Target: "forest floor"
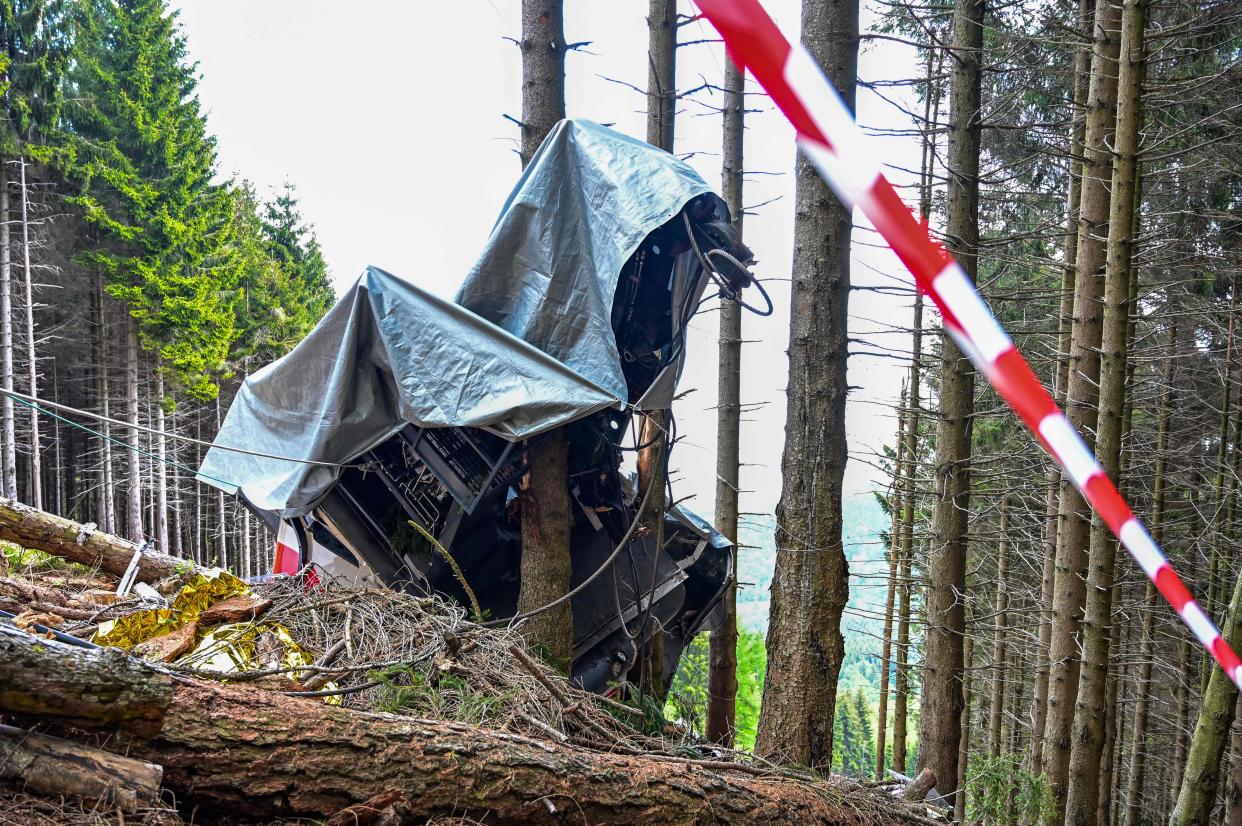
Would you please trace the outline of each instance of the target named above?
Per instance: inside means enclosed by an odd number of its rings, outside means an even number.
[[[313,590],[291,577],[248,586],[226,572],[184,565],[177,573],[117,598],[117,576],[34,549],[4,542],[0,570],[0,609],[12,614],[0,626],[0,735],[0,824],[270,823],[761,822],[900,824],[940,822],[936,810],[898,798],[891,789],[773,764],[749,754],[715,747],[653,710],[584,692],[541,662],[515,629],[486,627],[470,620],[465,608],[434,598],[322,581]]]

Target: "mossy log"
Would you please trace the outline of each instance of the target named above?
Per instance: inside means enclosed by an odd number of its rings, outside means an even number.
[[[605,754],[466,725],[354,711],[239,685],[220,684],[169,673],[110,649],[82,650],[32,636],[0,624],[0,709],[82,727],[116,727],[132,735],[125,753],[163,765],[165,785],[200,808],[254,817],[328,817],[350,806],[392,797],[409,823],[436,816],[468,816],[492,823],[580,823],[605,824],[672,823],[903,824],[919,819],[873,791],[834,783],[812,784],[706,769],[678,759]]]

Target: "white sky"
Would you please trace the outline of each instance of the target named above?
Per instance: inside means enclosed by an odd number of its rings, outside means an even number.
[[[222,172],[249,179],[264,196],[286,181],[296,184],[304,217],[314,225],[340,293],[369,263],[402,275],[439,294],[451,296],[481,248],[504,199],[521,171],[515,149],[516,128],[501,113],[520,116],[520,62],[517,47],[502,38],[520,34],[519,0],[470,0],[441,4],[378,0],[180,0],[182,27],[201,74],[200,95],[212,133],[218,136]],[[757,256],[778,311],[768,319],[745,315],[742,393],[747,412],[742,433],[742,511],[771,513],[779,497],[787,370],[788,274],[792,258],[794,145],[792,130],[765,97],[751,97],[744,148],[748,172],[779,173],[748,176],[744,199],[748,206],[776,199],[746,218],[745,237]],[[646,98],[607,77],[646,87],[646,0],[566,0],[566,39],[593,44],[567,58],[568,116],[588,118],[643,137]],[[706,311],[693,322],[681,390],[696,389],[675,408],[682,440],[673,454],[677,497],[694,496],[691,507],[707,516],[713,510],[717,315]],[[846,417],[851,455],[846,478],[846,493],[860,493],[886,483],[868,462],[879,445],[893,442],[894,412],[906,362],[856,354],[848,365],[852,390]],[[676,149],[715,187],[720,182],[720,116],[690,100],[683,100],[678,113]],[[909,348],[905,334],[876,334],[888,324],[909,325],[909,298],[854,291],[850,307],[850,334],[887,348]],[[855,229],[854,286],[908,284],[904,270],[889,251],[876,249],[874,232]],[[723,48],[717,43],[679,49],[678,84],[682,90],[723,79]],[[885,42],[863,47],[859,76],[870,81],[912,76],[912,52]],[[867,127],[908,128],[909,120],[875,95],[859,90],[859,120]],[[919,148],[915,137],[874,138],[874,152],[897,169],[917,169]],[[791,40],[797,38],[797,0],[766,0],[765,4]],[[682,41],[715,37],[708,24],[699,21],[681,28]],[[895,183],[909,182],[901,171],[889,171]]]

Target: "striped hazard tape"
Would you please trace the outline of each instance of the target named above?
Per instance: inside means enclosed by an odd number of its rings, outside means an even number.
[[[860,209],[913,275],[918,288],[934,302],[951,337],[1038,438],[1162,594],[1236,685],[1242,686],[1242,662],[1195,600],[1072,425],[1056,404],[956,262],[915,217],[886,178],[844,102],[804,47],[791,45],[757,0],[694,0],[722,36],[732,58],[755,77],[796,129],[798,145],[845,204]]]

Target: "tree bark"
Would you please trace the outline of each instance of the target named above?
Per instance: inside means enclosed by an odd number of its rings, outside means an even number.
[[[647,142],[671,153],[674,148],[674,131],[677,94],[676,79],[677,20],[676,15],[677,0],[650,0],[648,17],[649,47],[647,98]]]
[[[224,568],[229,568],[227,507],[224,493],[221,488],[216,490],[216,502],[218,534],[218,559],[216,564]],[[215,432],[218,433],[222,424],[222,409],[219,394],[215,400]]]
[[[496,824],[584,822],[603,824],[726,822],[732,823],[859,824],[858,800],[838,802],[812,785],[695,767],[682,759],[605,754],[452,723],[359,712],[271,692],[171,675],[110,649],[79,650],[0,625],[0,709],[81,727],[119,726],[134,736],[127,753],[163,765],[165,786],[201,805],[200,813],[320,819],[394,789],[404,793],[407,817],[464,816]],[[868,801],[876,814],[867,822],[887,826],[909,822],[899,805],[876,797]]]
[[[563,430],[549,432],[528,449],[529,481],[522,493],[522,531],[521,584],[517,607],[519,613],[538,609],[569,592],[571,575],[570,538],[571,513],[567,481],[568,442]],[[528,618],[521,627],[523,636],[559,669],[568,673],[572,655],[572,625],[571,602],[565,599],[558,606]]]
[[[564,432],[554,432],[527,444],[528,478],[522,506],[522,558],[518,613],[544,606],[570,590],[571,562],[569,540],[572,522],[568,489],[568,446]],[[529,164],[540,144],[558,121],[565,117],[565,46],[562,0],[522,0],[522,76],[523,100],[521,154],[523,169]],[[544,655],[559,668],[567,670],[571,667],[573,634],[571,605],[569,601],[529,618],[522,628],[527,639],[542,649]]]
[[[63,739],[43,735],[0,724],[0,777],[17,782],[25,791],[50,796],[73,795],[93,801],[106,808],[130,811],[155,804],[158,800],[163,771],[160,766],[103,751]]]
[[[35,509],[15,501],[0,499],[0,539],[25,547],[39,550],[88,567],[97,568],[117,577],[123,576],[139,546],[124,539],[85,527],[76,522]],[[142,554],[138,571],[138,581],[153,582],[174,575],[177,571],[178,560],[160,553],[151,552]]]
[[[117,532],[114,497],[113,460],[111,425],[107,420],[110,416],[109,364],[107,346],[108,339],[107,320],[107,297],[102,273],[96,273],[96,296],[97,318],[95,347],[96,369],[96,390],[99,413],[106,418],[100,422],[100,477],[99,512],[96,517],[98,526],[106,533],[113,534]]]
[[[20,165],[22,243],[23,254],[24,294],[25,302],[24,311],[28,391],[30,396],[38,399],[38,372],[35,335],[32,275],[30,252],[27,182],[26,177],[26,161],[22,159]],[[32,406],[29,410],[30,429],[29,434],[29,480],[30,502],[36,508],[43,509],[42,469],[39,421],[39,411]]]
[[[845,427],[848,298],[850,282],[851,210],[841,205],[805,158],[798,158],[796,176],[796,198],[790,324],[788,400],[782,471],[784,483],[777,509],[777,554],[772,588],[765,678],[756,752],[827,770],[831,765],[837,681],[845,651],[840,622],[848,597],[848,566],[842,543],[842,483],[848,449]],[[858,44],[858,4],[847,0],[804,0],[802,6],[802,43],[827,74],[851,111],[854,105]]]
[[[904,435],[907,395],[906,388],[903,383],[899,406],[892,487],[893,496],[891,505],[892,515],[888,559],[889,565],[881,642],[882,648],[876,730],[876,763],[875,774],[877,782],[884,779],[886,759],[888,704],[890,692],[893,625],[897,582],[898,559],[900,548],[901,513],[903,509],[901,497],[902,487],[901,473],[904,468],[904,456],[905,442]]]
[[[720,305],[717,428],[716,485],[714,519],[716,529],[734,540],[731,565],[734,576],[723,597],[721,624],[710,636],[708,695],[705,730],[707,738],[725,747],[733,747],[736,726],[737,666],[737,642],[736,581],[740,550],[738,544],[740,445],[740,379],[742,336],[742,311],[736,301],[722,300]],[[727,57],[724,77],[722,193],[736,231],[741,238],[743,224],[743,175],[744,73]]]
[[[1235,702],[1235,716],[1231,738],[1228,780],[1225,789],[1225,826],[1242,826],[1242,695]]]
[[[1067,196],[1064,250],[1065,264],[1062,270],[1060,298],[1058,345],[1054,384],[1054,396],[1058,405],[1063,407],[1067,388],[1076,277],[1079,208],[1081,196],[1082,157],[1085,134],[1085,110],[1090,70],[1091,51],[1087,33],[1094,17],[1094,0],[1078,0],[1077,28],[1084,39],[1075,49],[1074,90],[1070,146],[1069,183]],[[1061,471],[1056,462],[1050,461],[1048,467],[1040,623],[1033,702],[1030,764],[1033,775],[1042,773],[1042,745],[1048,710],[1049,659],[1052,630],[1056,560],[1061,522],[1059,511]]]
[[[964,642],[962,687],[963,707],[957,767],[956,789],[953,793],[954,807],[954,819],[960,823],[965,821],[967,798],[967,786],[966,782],[970,747],[971,728],[972,676],[973,645],[968,633],[963,628],[963,638]]]
[[[1209,826],[1216,802],[1223,754],[1229,741],[1229,731],[1233,722],[1238,691],[1221,668],[1212,667],[1189,748],[1179,793],[1170,820],[1170,826]],[[1242,644],[1242,574],[1238,574],[1223,631],[1231,646]]]
[[[155,395],[154,404],[155,420],[154,425],[158,432],[156,439],[156,459],[155,463],[156,475],[156,511],[155,518],[157,543],[161,552],[168,553],[171,548],[169,538],[168,485],[167,438],[164,434],[166,421],[164,409],[165,383],[163,371],[157,363],[155,370]]]
[[[1151,681],[1154,640],[1154,616],[1158,609],[1156,591],[1152,583],[1147,584],[1140,645],[1138,678],[1132,732],[1131,760],[1127,782],[1123,826],[1139,826],[1142,804],[1147,742],[1148,713],[1151,696]],[[1170,425],[1170,408],[1172,389],[1172,369],[1176,340],[1176,325],[1170,325],[1167,343],[1160,404],[1159,408],[1153,473],[1150,533],[1158,546],[1163,542],[1168,437]]]
[[[974,374],[967,359],[948,335],[943,335],[939,420],[937,437],[931,546],[927,571],[926,626],[921,704],[919,765],[931,768],[939,779],[959,778],[959,749],[962,731],[966,569]],[[955,0],[954,11],[947,170],[949,182],[946,245],[973,283],[977,268],[982,45],[985,8],[984,0]]]
[[[894,663],[894,710],[892,744],[892,767],[895,772],[906,774],[908,705],[909,701],[909,662],[911,609],[913,534],[914,509],[911,501],[912,491],[908,486],[903,495],[903,534],[899,552],[897,575],[898,601],[896,649]],[[917,406],[912,406],[911,429],[917,426]],[[907,456],[907,473],[911,475],[916,463]],[[921,306],[916,305],[916,310],[921,310]]]
[[[1094,16],[1095,33],[1088,96],[1079,220],[1073,327],[1066,398],[1068,419],[1093,448],[1099,398],[1100,352],[1102,336],[1105,251],[1102,241],[1107,233],[1112,160],[1110,153],[1116,122],[1118,31],[1121,5],[1114,0],[1098,0]],[[1080,649],[1081,616],[1085,606],[1090,511],[1068,476],[1062,476],[1059,514],[1062,527],[1057,552],[1050,651],[1049,708],[1042,749],[1043,765],[1056,802],[1054,822],[1060,823],[1065,813],[1072,732],[1081,666]]]
[[[677,45],[676,0],[650,0],[648,18],[648,72],[646,130],[647,142],[669,153],[673,153],[676,94],[676,51]],[[641,443],[648,446],[638,452],[639,490],[651,490],[646,509],[641,516],[645,530],[654,538],[656,547],[662,547],[664,542],[664,515],[667,504],[666,490],[668,457],[671,446],[667,437],[670,418],[668,410],[654,410],[645,417],[640,432]],[[640,638],[645,639],[640,648],[635,680],[640,690],[662,700],[665,696],[665,687],[672,677],[664,672],[664,631],[657,627],[648,631],[649,615],[645,615],[639,631]]]
[[[10,204],[7,164],[4,158],[0,157],[0,390],[12,392],[14,385],[12,311],[12,264],[11,231],[9,222]],[[16,475],[16,443],[13,398],[4,394],[0,399],[0,408],[2,432],[0,436],[0,489],[5,497],[18,498]]]
[[[1177,673],[1176,708],[1176,716],[1173,724],[1175,733],[1174,737],[1172,786],[1175,796],[1182,786],[1189,737],[1188,729],[1190,709],[1189,682],[1192,678],[1189,669],[1191,654],[1191,641],[1184,636],[1179,647],[1179,657]]]
[[[126,395],[127,419],[130,425],[127,434],[130,446],[128,450],[127,532],[130,540],[141,545],[145,540],[142,515],[142,484],[140,456],[137,449],[140,439],[140,433],[137,427],[139,419],[139,345],[136,319],[126,312]]]
[[[912,580],[911,567],[914,550],[914,526],[916,515],[916,492],[915,479],[919,464],[919,432],[921,417],[923,295],[916,290],[913,303],[911,357],[909,380],[909,410],[904,449],[905,463],[901,473],[902,495],[901,534],[897,569],[898,609],[895,661],[892,763],[894,772],[906,773],[906,752],[909,688],[909,655]],[[943,60],[943,51],[929,49],[926,66],[925,104],[920,173],[920,217],[925,224],[929,223],[932,203],[941,81],[935,80]]]
[[[1106,253],[1096,454],[1105,472],[1113,479],[1119,479],[1127,377],[1128,324],[1132,247],[1135,230],[1137,152],[1141,119],[1144,8],[1142,0],[1125,0],[1121,21],[1120,59],[1096,68],[1108,72],[1110,64],[1118,67],[1117,106]],[[1082,626],[1082,663],[1073,724],[1073,743],[1069,763],[1066,821],[1077,826],[1096,823],[1100,779],[1107,736],[1106,720],[1117,543],[1102,520],[1096,519],[1091,524],[1089,538],[1089,568],[1086,586],[1085,614]],[[1094,278],[1094,273],[1084,270],[1083,278]],[[1107,12],[1101,12],[1100,21],[1108,19]]]
[[[1001,499],[999,529],[1000,536],[997,557],[997,579],[995,599],[995,625],[992,649],[992,678],[989,705],[989,729],[988,750],[991,758],[997,758],[1001,750],[1001,725],[1003,714],[1006,651],[1005,647],[1008,622],[1008,598],[1007,587],[1008,571],[1009,529],[1008,515],[1009,499],[1006,495]]]
[[[564,69],[566,47],[563,29],[563,0],[522,0],[522,33],[520,47],[522,58],[522,123],[519,155],[523,169],[527,166],[548,133],[565,115]]]

